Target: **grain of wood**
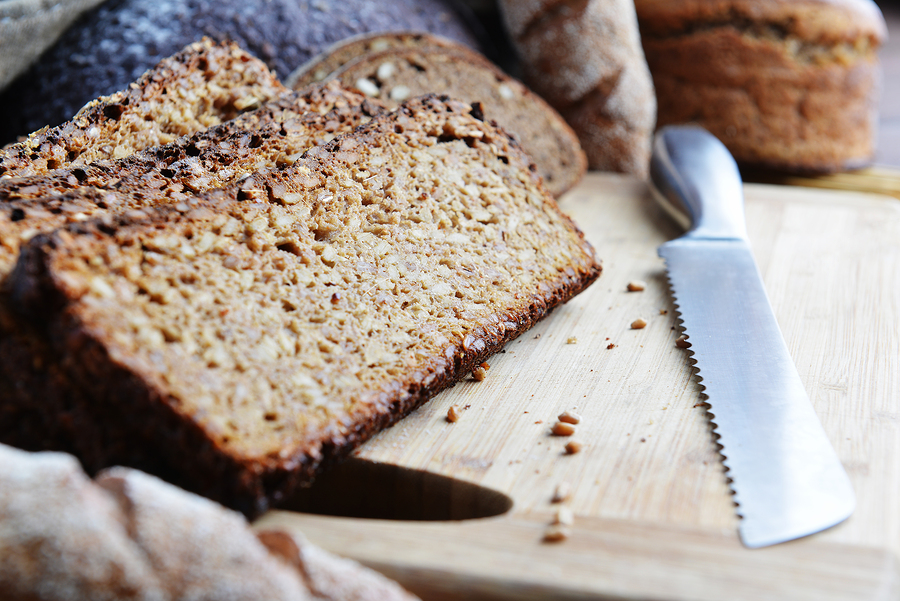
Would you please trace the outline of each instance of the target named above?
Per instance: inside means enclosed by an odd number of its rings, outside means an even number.
[[[766,597],[832,600],[898,598],[900,578],[900,438],[897,434],[900,397],[900,267],[900,202],[883,196],[760,185],[745,186],[749,237],[777,318],[812,403],[855,488],[859,507],[848,521],[816,536],[763,550],[745,550],[737,538],[738,521],[687,352],[672,344],[677,312],[668,296],[663,262],[655,255],[658,245],[683,233],[654,203],[641,182],[612,175],[594,174],[561,201],[605,259],[604,274],[596,284],[492,359],[491,377],[480,383],[468,381],[444,393],[360,449],[360,458],[450,476],[503,492],[515,502],[510,514],[490,519],[450,523],[391,523],[281,514],[277,517],[299,526],[312,541],[332,550],[342,550],[440,599],[453,598],[445,590],[474,599],[525,598],[536,590],[553,599],[596,597],[750,601]],[[569,501],[578,527],[561,546],[539,543],[551,514],[550,493],[560,481],[573,485]],[[544,425],[564,407],[576,407],[583,418],[577,437],[589,443],[580,454],[564,456]],[[453,405],[471,404],[479,419],[466,420],[466,428],[435,428]],[[642,332],[615,332],[633,320],[636,310],[657,312],[661,307],[669,312]],[[647,290],[624,301],[619,284],[646,273]],[[561,351],[560,342],[577,333],[579,344]]]

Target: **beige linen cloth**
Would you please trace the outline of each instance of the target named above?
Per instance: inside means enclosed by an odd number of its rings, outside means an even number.
[[[47,49],[51,46],[72,23],[84,12],[101,4],[105,0],[0,0],[0,89],[5,88],[12,80],[26,69]]]

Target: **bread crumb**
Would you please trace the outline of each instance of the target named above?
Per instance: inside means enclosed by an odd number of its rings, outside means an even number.
[[[644,291],[646,287],[646,282],[639,280],[633,280],[627,284],[627,290],[631,292]]]
[[[571,485],[567,482],[563,481],[557,485],[551,498],[551,503],[561,503],[567,501],[571,496]]]
[[[584,445],[579,441],[573,440],[568,442],[565,446],[565,450],[566,454],[574,454],[578,453],[582,450]]]
[[[557,525],[570,526],[574,524],[574,514],[571,508],[567,506],[561,506],[557,508],[552,524]]]
[[[572,336],[572,337],[567,338],[566,344],[577,344],[577,337]]]
[[[575,428],[573,424],[562,422],[557,422],[552,426],[551,431],[553,435],[560,436],[572,436],[575,432]]]
[[[682,335],[675,341],[675,346],[679,348],[688,348],[691,346],[689,342],[688,341],[686,336]]]
[[[560,542],[567,539],[570,534],[568,527],[560,524],[552,525],[545,530],[543,541],[547,542]]]
[[[448,422],[453,423],[457,422],[460,417],[460,413],[458,408],[454,405],[449,407],[446,418]]]
[[[484,380],[486,376],[486,370],[483,366],[479,366],[472,370],[472,375],[473,379],[480,382]]]
[[[643,318],[639,318],[637,319],[631,323],[631,328],[634,329],[641,329],[645,328],[647,324],[646,320],[642,319]]]
[[[609,343],[606,348],[609,350],[614,349],[616,345],[613,343]]]
[[[574,412],[566,410],[557,417],[559,421],[575,425],[580,423],[582,419],[580,415]]]

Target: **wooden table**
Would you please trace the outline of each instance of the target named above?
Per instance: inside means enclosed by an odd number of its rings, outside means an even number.
[[[875,600],[900,598],[900,233],[900,201],[888,196],[751,183],[745,187],[750,240],[782,330],[815,409],[850,476],[859,504],[851,519],[821,534],[760,550],[743,549],[737,535],[737,518],[686,352],[676,347],[676,320],[657,246],[680,232],[651,200],[644,183],[624,176],[594,173],[561,201],[605,259],[600,281],[494,357],[484,382],[467,381],[442,394],[362,447],[354,459],[297,502],[296,508],[355,518],[272,511],[256,526],[296,528],[322,547],[353,557],[396,578],[426,599],[656,599],[669,601],[789,599]],[[541,539],[554,514],[553,491],[563,480],[571,484],[575,522],[570,539],[550,544]],[[548,432],[557,415],[568,408],[585,416],[576,434],[587,446],[577,455],[563,454],[564,440]],[[445,417],[451,404],[462,408],[461,420],[450,424]],[[644,292],[628,292],[625,285],[636,278],[648,282]],[[649,321],[645,330],[629,329],[638,316]]]

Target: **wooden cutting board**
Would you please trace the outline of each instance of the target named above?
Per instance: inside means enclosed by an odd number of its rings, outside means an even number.
[[[592,174],[560,203],[585,232],[603,260],[604,272],[596,284],[490,360],[486,380],[466,380],[366,444],[350,462],[319,483],[292,507],[341,515],[405,518],[392,520],[326,516],[290,511],[270,512],[255,525],[296,529],[321,546],[381,570],[426,599],[656,599],[661,600],[900,599],[900,201],[884,196],[767,185],[746,185],[746,211],[751,242],[781,328],[813,404],[855,487],[859,505],[850,520],[821,534],[764,549],[746,550],[737,537],[738,520],[686,351],[675,347],[677,321],[656,247],[681,232],[653,202],[643,182],[616,175]],[[575,521],[569,539],[551,544],[542,538],[557,509],[550,497],[562,481],[571,484]],[[562,452],[566,439],[549,434],[557,414],[570,409],[584,416],[575,436],[586,447],[574,456]],[[648,283],[643,293],[625,290],[631,279]],[[451,404],[462,409],[458,423],[445,420]],[[638,317],[649,323],[645,329],[630,329]]]

